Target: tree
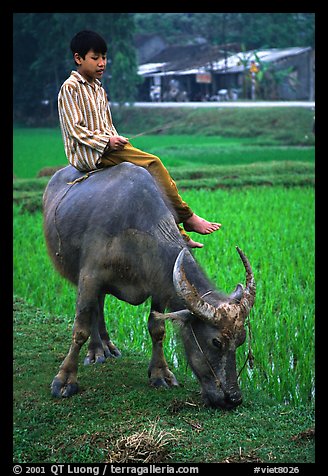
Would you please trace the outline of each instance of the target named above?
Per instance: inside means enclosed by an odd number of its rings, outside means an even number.
[[[193,37],[202,36],[211,44],[239,43],[245,45],[246,49],[259,49],[265,47],[314,46],[314,13],[135,13],[136,33],[159,34],[171,44],[177,43],[182,44],[186,41],[190,41]]]
[[[14,15],[14,119],[20,119],[38,117],[42,114],[42,101],[47,100],[50,106],[49,111],[54,112],[57,94],[61,84],[67,75],[67,69],[70,55],[69,48],[69,36],[74,27],[71,22],[70,28],[67,28],[70,19],[53,13],[20,13]]]
[[[121,103],[126,102],[131,102],[135,99],[137,92],[137,86],[140,82],[140,78],[137,74],[137,66],[136,51],[134,45],[134,34],[135,30],[134,23],[134,16],[130,13],[113,13],[107,15],[107,26],[110,39],[108,43],[109,49],[109,55],[111,59],[110,69],[111,75],[111,80],[109,90],[111,100]]]
[[[113,78],[113,83],[109,88],[111,100],[117,101],[131,101],[135,99],[136,85],[138,81],[136,57],[133,44],[134,18],[133,14],[127,13],[15,13],[14,18],[14,35],[13,39],[14,53],[14,120],[40,119],[47,112],[48,116],[52,114],[53,121],[57,121],[56,104],[59,88],[70,72],[75,67],[69,47],[71,38],[80,30],[87,29],[96,31],[105,38],[108,44],[108,55],[111,60],[108,69]],[[105,77],[105,88],[108,83]]]

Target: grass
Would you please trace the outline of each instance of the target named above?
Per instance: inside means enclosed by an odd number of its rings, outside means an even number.
[[[122,134],[133,135],[145,131],[156,128],[166,135],[212,136],[230,138],[250,139],[253,143],[265,145],[278,145],[299,146],[314,145],[313,126],[314,112],[313,108],[292,107],[273,108],[269,106],[265,108],[221,108],[218,103],[217,108],[158,108],[154,107],[140,108],[132,106],[112,107],[112,116],[117,130]],[[48,122],[51,126],[58,125],[58,120],[54,119]],[[48,127],[42,118],[39,122],[39,127]]]
[[[284,186],[288,187],[295,186],[310,186],[314,184],[314,164],[306,162],[299,162],[285,161],[287,162],[254,163],[242,165],[226,166],[215,166],[205,165],[194,168],[185,166],[177,167],[170,167],[170,172],[177,184],[179,189],[183,191],[190,189],[194,190],[204,188],[211,190],[250,186]],[[20,204],[22,210],[29,212],[33,212],[42,210],[42,196],[49,177],[42,177],[35,179],[15,179],[13,186],[13,200],[15,204]]]
[[[133,145],[161,157],[166,166],[170,169],[183,166],[193,169],[204,166],[227,166],[242,165],[261,162],[267,163],[274,161],[283,163],[287,161],[313,163],[314,159],[314,147],[288,147],[255,145],[247,139],[228,139],[220,137],[215,137],[175,136],[163,136],[153,135],[151,136],[137,138],[131,141]],[[35,178],[42,168],[60,165],[67,166],[67,160],[65,156],[59,129],[15,129],[14,136],[15,141],[14,152],[14,175],[18,178]]]
[[[132,438],[137,433],[157,431],[156,435],[170,433],[175,439],[162,455],[161,463],[238,462],[295,463],[314,463],[313,410],[307,405],[294,406],[281,404],[259,389],[251,389],[244,393],[244,404],[232,412],[218,411],[205,408],[201,401],[197,383],[186,374],[183,368],[177,369],[176,374],[182,386],[171,391],[150,389],[147,383],[147,361],[143,353],[132,351],[123,344],[123,358],[109,360],[104,365],[80,367],[81,392],[73,398],[59,401],[51,398],[49,388],[52,377],[66,352],[71,327],[65,316],[55,315],[29,305],[20,299],[14,303],[15,332],[14,375],[15,398],[14,403],[14,462],[25,463],[97,463],[109,461],[115,457],[122,442]]]
[[[47,166],[67,165],[67,159],[65,154],[60,131],[58,128],[52,129],[36,129],[14,128],[14,162],[13,171],[15,176],[19,178],[31,178],[36,177],[40,169]]]
[[[171,108],[144,108],[125,107],[121,108],[113,108],[112,112],[114,121],[119,131],[138,133],[156,127],[162,127],[172,124],[171,128],[164,131],[166,135],[191,135],[197,139],[197,136],[220,136],[226,139],[233,138],[248,139],[253,143],[265,145],[314,145],[314,137],[312,133],[314,111],[306,108],[248,108],[244,109],[232,108],[227,109],[218,107],[214,109],[198,108],[185,109]]]
[[[184,197],[201,215],[220,220],[222,228],[216,236],[202,238],[206,245],[203,250],[194,252],[200,263],[219,288],[231,292],[239,280],[244,281],[243,269],[235,251],[235,245],[240,246],[248,256],[254,269],[257,286],[257,302],[252,314],[253,348],[257,362],[255,369],[242,377],[243,385],[265,389],[282,402],[306,402],[313,398],[314,384],[314,342],[313,337],[314,315],[314,193],[312,188],[248,188],[241,190],[215,190],[210,195],[206,189],[185,191]],[[14,217],[14,285],[16,294],[29,302],[52,313],[66,315],[71,323],[74,315],[75,289],[55,272],[47,255],[43,238],[41,212],[20,214],[17,207]],[[146,323],[149,311],[149,302],[136,308],[111,298],[107,298],[107,323],[114,340],[124,343],[128,335],[130,340],[130,348],[150,355],[150,344]],[[173,362],[183,363],[182,351],[176,343],[175,334],[169,325],[167,352]],[[238,353],[240,368],[245,358],[247,348],[245,345]],[[48,277],[34,286],[39,275]],[[306,352],[303,345],[306,341]]]
[[[35,178],[42,168],[67,164],[59,129],[14,129],[14,288],[16,296],[14,306],[14,462],[103,462],[135,457],[132,441],[148,438],[152,433],[155,440],[170,435],[173,439],[161,454],[161,462],[242,462],[283,463],[314,462],[314,165],[314,140],[311,134],[312,112],[307,110],[263,110],[259,111],[203,110],[179,111],[174,109],[163,112],[125,108],[114,112],[116,126],[132,134],[177,119],[182,121],[169,135],[143,136],[132,141],[136,146],[160,155],[183,193],[183,197],[200,215],[219,220],[224,225],[216,236],[204,237],[205,249],[194,251],[197,259],[218,287],[230,292],[238,281],[244,281],[244,271],[236,252],[235,244],[245,251],[253,267],[257,284],[257,300],[251,314],[252,350],[255,356],[255,369],[246,368],[240,375],[244,404],[232,412],[216,411],[203,407],[198,384],[186,366],[180,342],[172,325],[168,324],[164,352],[181,385],[173,391],[157,391],[147,387],[147,369],[150,356],[150,340],[146,325],[150,303],[135,307],[109,297],[106,301],[106,318],[111,337],[123,353],[122,359],[108,361],[102,366],[79,367],[80,393],[71,399],[60,401],[50,398],[50,383],[69,347],[75,309],[76,289],[56,273],[47,255],[42,230],[41,201],[47,177]],[[247,343],[237,352],[238,368],[244,363],[247,349]],[[86,349],[79,356],[82,364]]]
[[[165,134],[147,135],[132,140],[133,145],[159,155],[167,167],[186,166],[193,168],[206,165],[239,165],[257,162],[286,161],[297,161],[314,162],[314,137],[312,132],[313,118],[313,110],[302,108],[226,109],[193,109],[189,110],[169,109],[143,109],[124,107],[113,109],[113,118],[118,130],[130,137],[140,132],[149,130],[155,127],[162,127],[173,123],[174,127],[165,130]],[[67,161],[59,128],[30,128],[14,127],[14,175],[18,178],[34,178],[43,167],[66,165]]]
[[[231,139],[216,137],[172,136],[148,136],[135,139],[135,145],[152,153],[159,155],[180,188],[206,188],[211,189],[249,185],[276,185],[295,186],[310,185],[314,184],[314,148],[263,146],[254,146],[249,144],[247,139]],[[48,179],[44,177],[34,180],[41,170],[67,164],[62,157],[62,147],[60,135],[58,130],[42,130],[41,137],[47,143],[47,138],[51,139],[53,145],[50,152],[45,146],[42,140],[37,139],[38,130],[32,130],[32,134],[25,129],[17,129],[15,133],[15,148],[14,171],[16,179],[14,183],[14,202],[23,202],[26,209],[30,211],[40,208],[42,194]]]
[[[207,136],[174,135],[168,136],[155,135],[136,138],[133,142],[135,146],[159,155],[175,180],[179,188],[184,189],[206,188],[211,189],[256,185],[285,186],[301,186],[314,184],[314,147],[291,147],[254,145],[254,140],[250,138],[234,138]],[[24,209],[31,212],[41,209],[42,194],[49,178],[43,177],[35,179],[41,170],[67,164],[63,149],[62,141],[59,129],[30,129],[16,128],[14,132],[14,173],[16,178],[14,182],[14,202],[23,204]]]

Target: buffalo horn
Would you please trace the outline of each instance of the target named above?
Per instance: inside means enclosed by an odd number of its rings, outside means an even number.
[[[249,262],[247,258],[244,254],[239,247],[236,247],[238,253],[244,265],[246,272],[246,287],[242,298],[239,303],[241,310],[240,317],[244,320],[249,313],[254,304],[256,292],[256,287],[253,273]]]
[[[255,284],[253,274],[249,263],[246,257],[241,250],[237,247],[238,252],[246,270],[246,287],[243,295],[239,303],[231,303],[225,302],[216,307],[205,301],[199,294],[196,288],[188,280],[184,272],[183,261],[186,251],[185,249],[181,250],[176,260],[173,271],[173,281],[176,292],[183,300],[189,311],[196,315],[202,320],[213,325],[218,325],[223,318],[235,321],[241,319],[243,322],[253,305],[255,297]]]

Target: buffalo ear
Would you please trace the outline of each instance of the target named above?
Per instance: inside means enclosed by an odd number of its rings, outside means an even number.
[[[240,282],[236,287],[234,291],[229,296],[229,303],[240,303],[241,300],[244,294],[244,288],[242,284]]]
[[[186,310],[182,310],[163,314],[155,311],[152,311],[152,313],[155,318],[156,319],[165,320],[169,319],[173,322],[181,325],[185,324],[188,320],[190,316],[190,311],[185,309]]]

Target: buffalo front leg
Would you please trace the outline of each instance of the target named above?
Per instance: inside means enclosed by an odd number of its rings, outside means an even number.
[[[151,311],[148,321],[148,328],[152,341],[152,357],[149,365],[148,372],[149,380],[151,385],[157,387],[170,387],[179,385],[177,380],[174,375],[169,369],[163,351],[163,341],[165,337],[165,322],[155,318]]]
[[[105,322],[104,317],[104,305],[105,295],[103,294],[98,297],[98,314],[97,319],[92,322],[90,341],[88,347],[88,353],[84,361],[84,365],[88,365],[92,363],[104,363],[107,357],[120,357],[121,353],[110,339],[107,331]]]
[[[71,345],[69,351],[51,385],[51,392],[54,397],[69,397],[78,392],[77,374],[79,353],[81,348],[91,334],[91,330],[97,320],[98,314],[98,297],[95,291],[93,280],[86,276],[79,279],[78,296],[76,308],[76,315],[73,328],[73,332]]]

